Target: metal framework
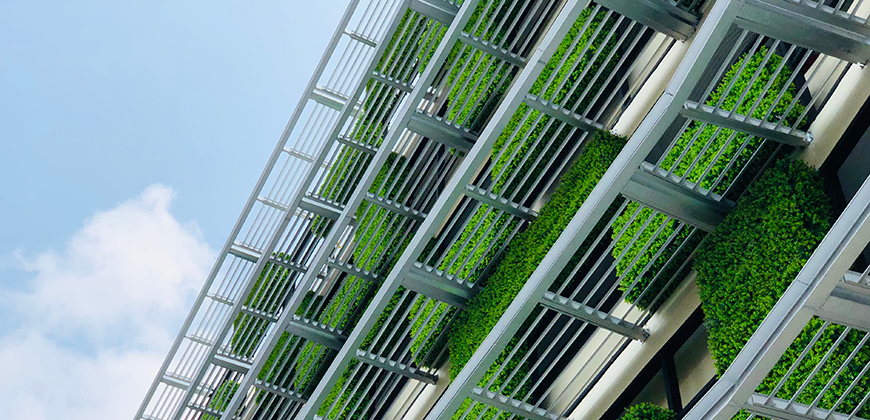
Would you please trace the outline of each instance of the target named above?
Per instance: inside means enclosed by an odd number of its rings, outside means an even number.
[[[630,340],[642,340],[641,328],[675,281],[680,281],[704,232],[712,230],[729,210],[737,196],[772,159],[795,146],[806,145],[811,136],[803,131],[826,100],[850,60],[865,63],[870,56],[861,50],[867,41],[855,32],[848,37],[858,44],[842,50],[836,42],[826,42],[836,32],[841,35],[845,22],[835,29],[819,27],[810,17],[790,14],[787,26],[781,18],[756,19],[758,2],[720,0],[711,8],[668,87],[489,335],[428,415],[426,419],[475,418],[497,416],[552,419],[569,416],[571,404],[586,395]],[[817,400],[807,406],[765,398],[763,410],[749,410],[758,415],[794,419],[794,412],[810,413],[818,409]],[[570,374],[569,381],[581,386],[561,388],[552,377]],[[747,407],[747,395],[737,399],[736,408],[758,407],[757,394]],[[735,105],[722,103],[729,92],[738,98]],[[762,76],[760,68],[773,67],[772,75]],[[579,353],[586,361],[565,363]],[[773,410],[788,410],[792,416],[774,415]],[[774,106],[781,103],[787,111],[774,114]],[[564,372],[550,372],[559,360]],[[728,418],[737,411],[733,409],[716,418]],[[646,263],[639,263],[641,256],[653,254]],[[807,30],[817,39],[806,43]],[[658,144],[668,144],[664,151],[653,149]],[[764,103],[761,98],[770,95],[776,100]],[[744,73],[745,85],[734,83]],[[817,59],[814,66],[805,65],[810,58]],[[831,68],[819,72],[826,61]]]
[[[594,129],[610,129],[676,41],[693,42],[672,81],[493,330],[426,418],[562,418],[588,392],[626,343],[647,339],[646,322],[686,273],[696,246],[727,214],[743,190],[776,156],[812,141],[806,129],[847,67],[870,57],[868,29],[855,12],[861,3],[829,5],[788,0],[718,0],[696,32],[698,1],[674,3],[664,0],[527,0],[352,0],[322,59],[191,312],[137,414],[137,419],[196,419],[373,418],[383,416],[404,386],[427,387],[438,382],[448,329],[512,239],[538,217],[538,209]],[[728,401],[719,419],[742,407],[762,416],[811,415],[821,406],[751,394],[755,387],[749,379]],[[868,330],[861,311],[868,297],[860,281],[833,289],[830,306],[817,308],[817,315],[832,322]],[[571,359],[582,350],[593,356],[579,366]],[[841,311],[842,302],[854,302],[858,310]],[[728,93],[737,96],[736,104],[722,102]]]

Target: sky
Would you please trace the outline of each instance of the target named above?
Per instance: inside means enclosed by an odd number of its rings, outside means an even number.
[[[147,2],[0,0],[0,239],[0,407],[6,420],[113,419],[132,418],[271,152],[345,8],[348,0],[242,2],[157,0]]]

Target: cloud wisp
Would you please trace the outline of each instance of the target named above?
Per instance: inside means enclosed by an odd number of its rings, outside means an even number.
[[[69,419],[123,419],[132,417],[161,363],[196,291],[201,285],[214,259],[214,251],[209,248],[195,224],[181,224],[169,211],[175,192],[166,186],[152,185],[135,198],[90,217],[60,251],[45,251],[32,256],[20,253],[15,256],[20,270],[26,271],[27,285],[16,291],[0,291],[0,305],[4,306],[13,327],[0,334],[0,352],[5,380],[0,383],[0,406],[5,407],[4,417],[11,420]]]

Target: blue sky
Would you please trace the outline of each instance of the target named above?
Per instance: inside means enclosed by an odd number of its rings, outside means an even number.
[[[18,362],[5,368],[0,397],[5,419],[106,419],[131,418],[203,280],[270,154],[346,5],[346,0],[233,2],[177,1],[122,2],[81,0],[52,2],[0,0],[0,221],[0,360]]]

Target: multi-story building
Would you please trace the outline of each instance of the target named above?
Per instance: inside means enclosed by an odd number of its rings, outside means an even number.
[[[352,0],[304,94],[139,411],[136,419],[546,419],[616,419],[632,406],[631,418],[700,418],[854,419],[870,414],[870,287],[865,248],[870,238],[870,134],[870,75],[864,65],[870,58],[870,5],[861,0],[527,0]],[[672,410],[659,412],[644,402]]]

